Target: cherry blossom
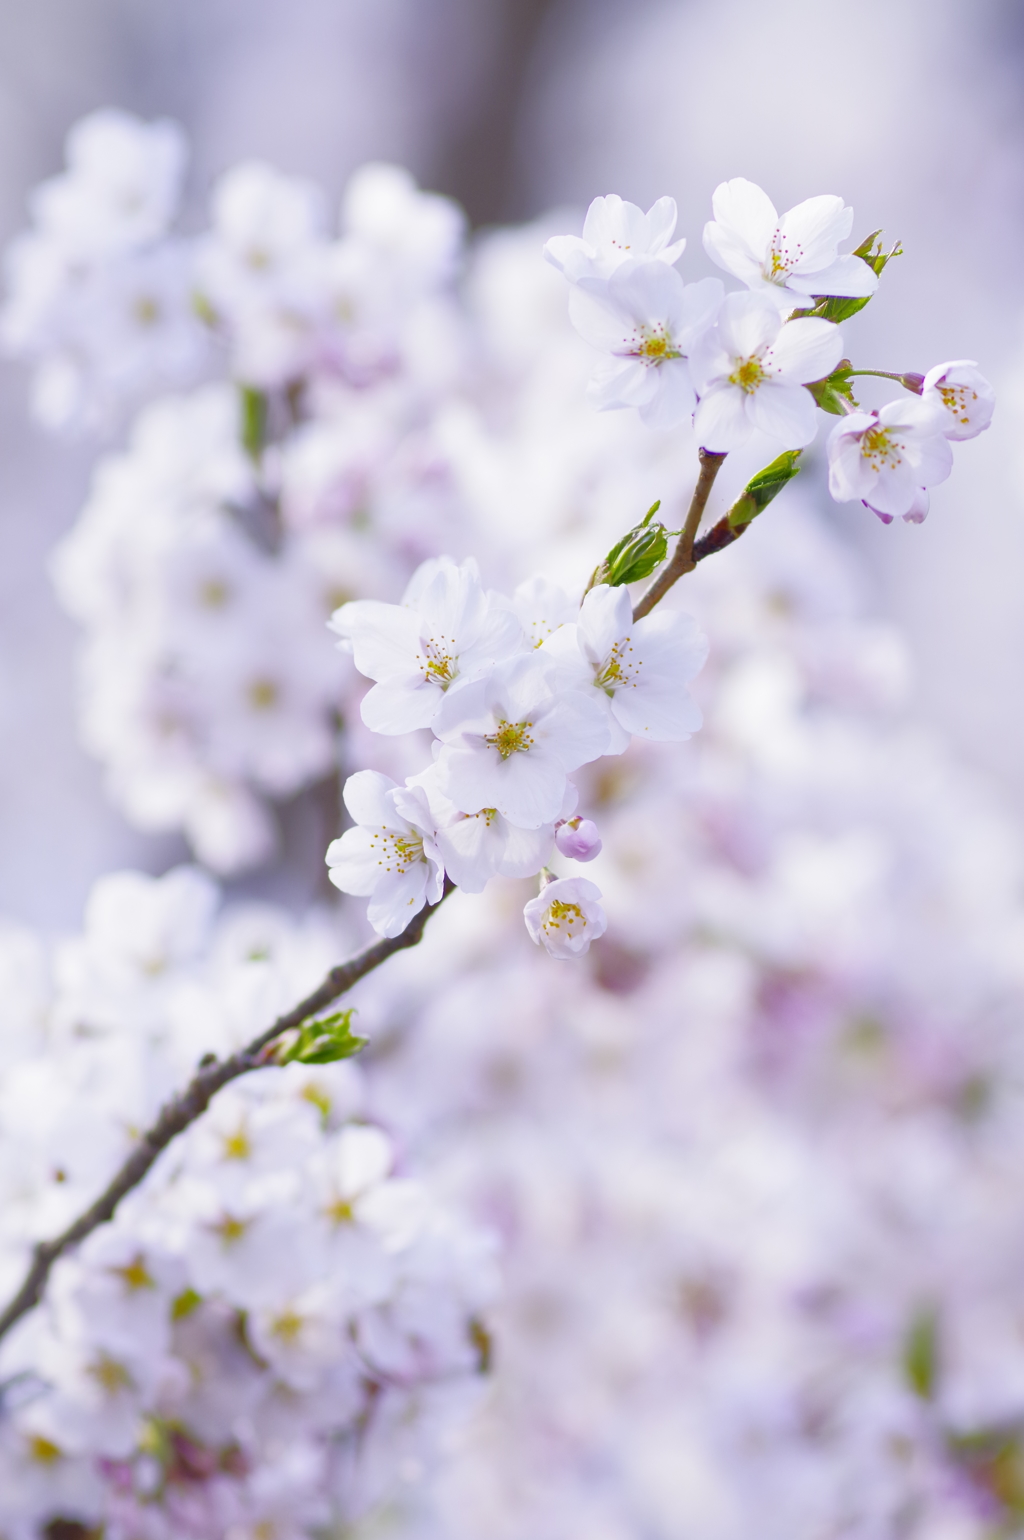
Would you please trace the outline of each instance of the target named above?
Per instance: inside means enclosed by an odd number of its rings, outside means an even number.
[[[694,618],[681,612],[660,611],[633,623],[631,598],[626,586],[612,587],[601,584],[585,595],[576,624],[563,626],[541,649],[556,660],[568,687],[586,691],[607,713],[610,753],[622,753],[634,735],[657,741],[683,741],[701,727],[701,712],[685,687],[703,667],[709,646]]]
[[[807,199],[780,217],[767,195],[754,184],[740,177],[718,185],[712,198],[714,219],[704,227],[704,246],[714,261],[753,290],[767,294],[783,311],[807,307],[812,295],[871,297],[879,280],[869,265],[856,255],[839,255],[838,246],[850,233],[854,213],[838,196],[824,195]]]
[[[466,685],[448,695],[434,720],[434,729],[443,744],[437,763],[438,786],[460,811],[471,814],[492,806],[512,824],[531,830],[558,819],[565,794],[567,773],[605,753],[609,740],[608,720],[598,701],[578,690],[560,688],[553,663],[536,652],[496,665],[484,679]]]
[[[911,396],[889,403],[876,412],[855,411],[837,423],[828,439],[829,490],[836,501],[864,500],[879,516],[911,515],[914,523],[923,516],[920,492],[947,479],[952,467],[952,451],[944,431],[949,417],[943,404]]]
[[[990,425],[995,408],[995,393],[990,385],[972,360],[958,360],[937,365],[926,373],[922,386],[922,399],[932,404],[941,405],[949,419],[943,435],[952,440],[966,440],[977,436]]]
[[[422,564],[411,581],[399,606],[368,600],[350,602],[335,612],[329,624],[352,652],[359,672],[378,681],[361,702],[362,720],[376,732],[396,734],[431,725],[446,694],[454,684],[472,680],[497,661],[519,650],[523,638],[519,623],[510,610],[493,602],[482,588],[476,563],[470,559],[458,566],[448,557]]]
[[[558,826],[555,837],[556,846],[560,853],[568,858],[586,863],[596,858],[601,853],[602,843],[596,824],[590,819],[581,818],[577,816],[563,822]]]
[[[343,800],[356,825],[330,844],[327,853],[330,880],[344,892],[370,896],[368,918],[380,935],[397,936],[425,904],[440,900],[444,876],[443,863],[435,841],[434,821],[425,795],[420,788],[399,786],[379,772],[361,771],[347,779]]]
[[[601,410],[636,406],[647,425],[669,427],[687,418],[697,402],[687,356],[712,323],[722,299],[722,286],[716,278],[685,285],[676,270],[662,262],[629,260],[618,266],[607,281],[588,278],[570,290],[570,318],[586,341],[612,356],[594,368],[588,387],[588,398]]]
[[[759,292],[728,295],[721,308],[715,327],[699,341],[691,359],[692,374],[701,398],[695,418],[695,430],[702,448],[723,453],[742,446],[756,427],[788,448],[800,448],[811,442],[817,430],[817,407],[805,385],[828,375],[840,361],[844,345],[838,326],[815,317],[784,321],[772,300]]]
[[[626,261],[655,259],[669,266],[676,264],[685,247],[685,239],[671,241],[677,219],[676,201],[669,197],[660,197],[646,214],[638,207],[613,194],[594,199],[587,212],[582,237],[564,236],[549,239],[544,248],[544,257],[573,283],[585,278],[606,279]]]
[[[601,890],[593,883],[583,878],[562,878],[547,883],[538,895],[527,903],[524,909],[524,918],[528,932],[535,943],[543,946],[551,956],[561,959],[574,959],[585,954],[592,943],[603,935],[607,927],[607,919],[601,905]]]

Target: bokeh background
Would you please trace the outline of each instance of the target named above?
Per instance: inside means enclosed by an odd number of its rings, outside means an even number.
[[[857,356],[885,368],[924,370],[942,358],[977,357],[1002,396],[993,430],[959,450],[957,476],[936,491],[927,525],[882,527],[861,509],[822,504],[874,573],[876,609],[906,627],[917,669],[919,709],[1024,812],[1024,723],[1019,675],[1024,648],[1024,497],[1021,493],[1024,337],[1019,275],[1024,261],[1024,11],[1016,0],[774,0],[425,0],[0,0],[0,239],[24,224],[27,189],[60,167],[64,135],[78,116],[105,103],[180,120],[194,144],[189,194],[197,222],[211,178],[241,157],[262,156],[289,172],[317,177],[335,197],[352,169],[366,159],[400,160],[427,186],[460,198],[476,226],[526,219],[554,206],[582,209],[595,194],[615,191],[645,206],[666,191],[679,200],[688,278],[707,270],[699,238],[716,182],[741,174],[761,183],[781,209],[817,192],[840,192],[856,209],[855,233],[882,226],[908,253],[888,270],[882,296],[858,322]],[[73,628],[50,595],[47,554],[75,517],[96,449],[57,445],[28,421],[23,370],[2,364],[0,384],[0,912],[50,929],[74,925],[94,876],[119,864],[161,870],[185,854],[182,845],[132,832],[105,802],[98,769],[77,746],[73,701]],[[293,842],[302,845],[302,805],[292,810]]]

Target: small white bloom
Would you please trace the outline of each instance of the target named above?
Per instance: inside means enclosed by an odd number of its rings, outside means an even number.
[[[995,393],[989,381],[982,375],[974,361],[958,360],[937,365],[925,375],[921,397],[927,403],[941,406],[947,415],[947,424],[942,430],[945,437],[954,440],[966,440],[976,436],[990,426],[995,406]]]
[[[685,239],[671,242],[677,219],[676,201],[668,196],[660,198],[646,214],[638,207],[613,194],[594,199],[587,212],[582,237],[560,236],[549,239],[544,248],[544,256],[572,283],[584,277],[607,278],[624,262],[630,259],[642,261],[654,259],[671,266],[679,259],[685,247]]]
[[[753,289],[764,291],[784,310],[807,307],[813,295],[868,297],[875,292],[879,280],[870,266],[855,254],[838,255],[838,244],[850,235],[854,211],[837,196],[824,195],[808,199],[780,216],[763,190],[742,177],[720,184],[713,195],[714,220],[704,227],[704,247],[715,262]]]
[[[657,741],[683,741],[702,726],[701,712],[684,686],[701,670],[708,653],[708,641],[693,618],[687,614],[660,610],[633,623],[631,598],[626,587],[602,585],[594,587],[584,598],[576,625],[562,627],[542,648],[542,653],[556,660],[565,684],[593,696],[607,715],[610,753],[623,753],[633,734]]]
[[[548,883],[538,895],[527,903],[524,909],[524,918],[528,932],[535,943],[542,945],[554,957],[566,959],[581,956],[588,950],[591,942],[603,935],[607,927],[607,920],[600,902],[602,895],[596,884],[581,878],[567,878]]]
[[[326,855],[330,880],[343,892],[372,898],[367,911],[370,923],[380,935],[397,937],[426,903],[435,903],[442,897],[444,866],[435,841],[434,822],[424,791],[417,787],[400,787],[381,773],[366,770],[349,777],[343,792],[345,804],[357,825],[330,844]]]
[[[530,830],[559,818],[565,792],[567,772],[607,752],[609,733],[606,716],[598,702],[578,690],[560,688],[554,667],[539,650],[496,666],[486,678],[467,685],[448,696],[435,719],[435,731],[444,744],[437,762],[438,786],[460,811],[471,813],[493,807],[513,824]]]
[[[612,356],[593,370],[587,396],[601,410],[636,407],[647,425],[662,427],[679,423],[693,411],[696,397],[687,356],[714,321],[724,293],[719,280],[711,278],[686,286],[676,270],[659,261],[626,261],[607,280],[587,279],[570,291],[570,319],[587,342]]]
[[[839,502],[860,499],[880,515],[901,515],[920,510],[919,491],[946,480],[952,467],[952,448],[943,433],[949,416],[943,406],[911,396],[889,403],[876,412],[854,412],[836,424],[828,440],[830,494]]]
[[[696,345],[691,361],[692,374],[701,398],[694,422],[700,446],[712,452],[728,452],[741,446],[756,427],[789,448],[802,448],[812,440],[817,430],[817,407],[805,385],[828,375],[841,360],[843,343],[839,327],[816,317],[783,321],[777,306],[761,293],[736,293],[726,297],[714,328]]]
[[[548,861],[555,843],[556,827],[554,822],[543,823],[537,828],[525,829],[513,824],[495,807],[484,807],[472,812],[463,812],[440,790],[438,768],[436,763],[409,783],[424,787],[437,824],[435,839],[443,859],[445,870],[460,889],[472,893],[479,893],[493,876],[520,878],[535,875]],[[569,819],[575,810],[578,796],[576,787],[567,782],[560,813],[562,820]]]
[[[476,563],[470,559],[457,566],[451,558],[443,557],[423,563],[412,578],[399,606],[367,600],[348,602],[332,615],[330,627],[352,651],[358,671],[377,682],[362,701],[362,720],[375,732],[392,735],[430,726],[451,685],[476,678],[489,667],[520,649],[523,639],[519,622],[509,608],[495,603],[483,589]]]

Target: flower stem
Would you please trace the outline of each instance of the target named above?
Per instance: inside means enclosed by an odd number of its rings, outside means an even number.
[[[633,613],[634,622],[641,619],[655,607],[677,580],[695,567],[694,545],[701,520],[716,477],[726,457],[724,453],[709,452],[703,448],[699,449],[700,471],[680,537],[675,550],[669,562],[638,602]]]

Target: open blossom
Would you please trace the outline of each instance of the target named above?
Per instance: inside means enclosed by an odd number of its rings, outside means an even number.
[[[638,407],[642,420],[652,426],[672,426],[693,412],[696,397],[687,358],[695,343],[711,325],[722,299],[722,286],[716,278],[685,285],[676,270],[659,261],[629,261],[621,265],[606,282],[596,279],[584,280],[570,291],[570,318],[584,340],[612,356],[595,367],[588,385],[588,398],[601,410]]]
[[[437,762],[408,783],[421,786],[426,793],[432,814],[436,821],[435,841],[448,875],[459,888],[470,893],[480,893],[492,877],[522,878],[535,875],[549,859],[556,842],[556,824],[552,820],[530,829],[515,825],[493,806],[463,812],[440,789]],[[579,794],[573,783],[566,783],[560,814],[562,820],[572,818]]]
[[[622,753],[633,735],[659,741],[683,741],[700,728],[703,717],[685,686],[705,663],[709,643],[694,619],[687,614],[660,610],[633,623],[631,598],[625,586],[611,587],[601,584],[592,589],[583,600],[576,625],[562,627],[541,650],[556,660],[566,685],[590,694],[608,716],[609,753]]]
[[[438,786],[460,811],[470,813],[493,807],[514,825],[533,830],[558,818],[565,794],[567,773],[607,752],[609,733],[606,716],[598,703],[579,690],[561,687],[553,665],[538,652],[517,657],[495,667],[486,678],[466,685],[449,695],[435,718],[434,730],[444,744],[437,762]]]
[[[879,280],[870,266],[854,254],[838,255],[838,244],[850,235],[854,211],[835,195],[822,195],[804,201],[780,217],[764,190],[743,178],[736,178],[719,185],[713,196],[714,219],[704,227],[704,246],[714,261],[752,289],[765,292],[784,310],[807,307],[811,296],[828,295],[867,298],[875,292]]]
[[[726,297],[714,328],[705,335],[695,349],[691,362],[694,381],[701,397],[694,423],[700,446],[712,452],[727,452],[741,446],[756,427],[779,441],[788,449],[805,447],[813,438],[817,428],[817,405],[805,385],[829,375],[842,357],[842,337],[838,326],[815,317],[783,321],[776,305],[762,294],[740,293]]]
[[[582,237],[562,236],[551,238],[544,247],[544,257],[573,283],[587,277],[608,278],[624,261],[655,259],[670,266],[676,262],[685,248],[685,238],[672,243],[677,217],[675,199],[661,197],[646,214],[639,207],[613,194],[594,199],[587,212]]]
[[[941,407],[946,415],[946,422],[941,430],[947,439],[964,440],[975,437],[990,425],[995,408],[995,392],[972,360],[958,360],[937,365],[925,375],[922,388],[922,400]]]
[[[392,936],[400,934],[425,903],[435,903],[442,897],[444,866],[434,838],[433,819],[422,788],[400,787],[381,773],[366,770],[349,777],[344,789],[344,801],[357,825],[332,842],[326,854],[330,879],[342,892],[369,897],[368,918],[379,935]]]
[[[600,902],[602,896],[599,888],[587,879],[567,878],[548,883],[537,896],[529,901],[524,908],[524,919],[531,938],[556,958],[567,959],[581,956],[588,950],[591,942],[603,935],[607,927],[607,920]]]
[[[329,625],[352,651],[358,671],[377,682],[362,701],[362,717],[368,728],[383,734],[399,734],[429,726],[451,685],[476,678],[495,662],[513,655],[523,643],[520,622],[508,608],[497,605],[483,589],[476,564],[471,558],[460,565],[444,556],[422,564],[412,578],[399,605],[367,600],[349,602],[336,611]]]
[[[911,522],[920,522],[924,515],[920,502],[921,490],[946,480],[952,467],[952,449],[944,434],[946,411],[933,402],[911,396],[889,403],[876,412],[854,412],[837,423],[828,440],[830,494],[839,502],[861,499],[881,517],[912,514]]]

